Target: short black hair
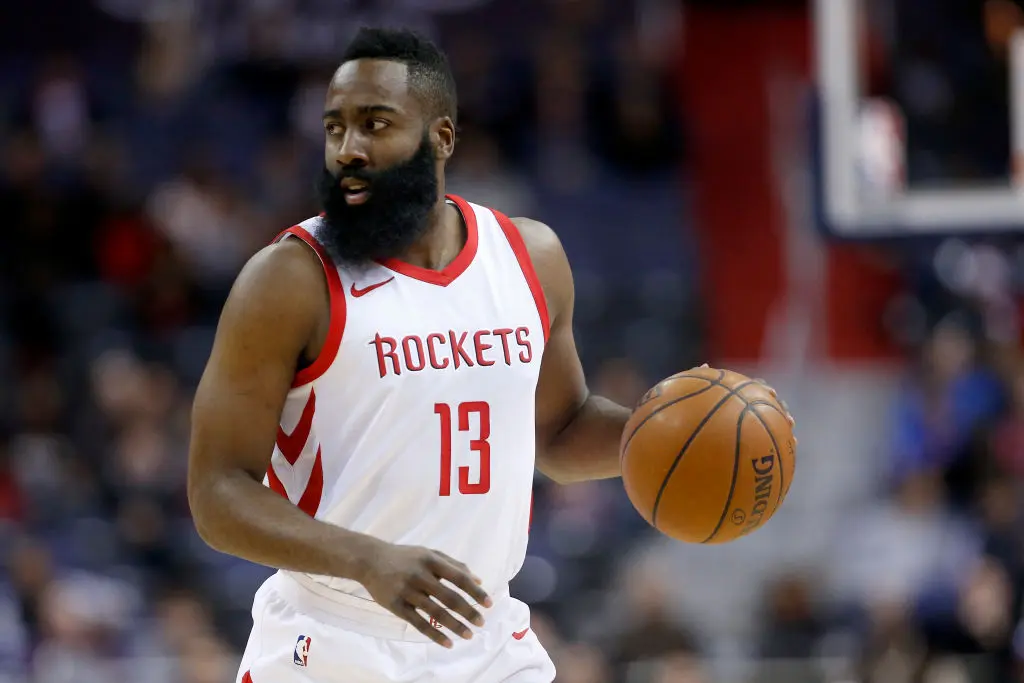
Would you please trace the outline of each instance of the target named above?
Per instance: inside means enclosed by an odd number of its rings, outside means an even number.
[[[343,63],[361,59],[376,59],[399,62],[407,65],[409,88],[425,105],[429,114],[438,117],[446,116],[456,123],[457,111],[457,94],[454,76],[446,56],[437,45],[424,36],[410,29],[397,29],[364,27],[359,30],[348,46],[343,57]]]

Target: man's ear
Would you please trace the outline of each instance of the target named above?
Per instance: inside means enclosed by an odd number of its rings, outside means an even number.
[[[431,139],[433,143],[435,151],[435,158],[446,162],[453,155],[456,138],[456,129],[453,121],[448,117],[443,117],[434,122],[431,132]]]

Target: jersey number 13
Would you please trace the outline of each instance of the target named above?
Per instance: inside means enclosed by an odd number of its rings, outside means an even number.
[[[458,421],[458,429],[461,433],[470,431],[470,415],[477,414],[478,429],[475,438],[470,439],[469,448],[479,456],[479,473],[478,480],[474,482],[470,480],[471,467],[465,466],[458,467],[458,493],[466,495],[480,495],[488,493],[490,488],[490,445],[488,441],[490,434],[490,405],[486,402],[478,401],[460,403],[457,407]],[[434,411],[440,418],[441,442],[439,496],[450,496],[452,480],[452,452],[453,410],[451,405],[444,403],[435,403]]]

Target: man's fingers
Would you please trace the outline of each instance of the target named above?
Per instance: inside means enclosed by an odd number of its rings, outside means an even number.
[[[764,386],[769,392],[771,396],[777,400],[779,400],[776,390],[763,378],[754,378],[754,381]]]
[[[776,399],[782,407],[789,422],[791,426],[795,426],[795,419],[792,415],[786,401],[782,399],[775,395]]]
[[[491,607],[493,602],[486,592],[481,588],[479,579],[467,570],[461,569],[454,561],[450,561],[439,555],[435,564],[432,568],[438,577],[446,580],[486,607]]]
[[[482,579],[475,575],[466,564],[455,559],[445,553],[434,550],[434,554],[438,556],[447,562],[471,577],[477,584],[483,584]]]
[[[763,378],[754,378],[754,381],[760,383],[768,390],[770,394],[780,405],[783,409],[785,415],[791,426],[795,426],[795,421],[785,400],[780,397],[775,389],[768,384]]]
[[[425,613],[441,626],[447,629],[454,634],[464,639],[470,639],[472,636],[472,632],[469,627],[458,619],[442,605],[435,601],[428,595],[425,594],[415,599],[413,603],[414,607]]]
[[[407,604],[395,614],[409,623],[421,633],[434,642],[446,648],[451,648],[453,645],[452,641],[440,630],[431,625],[411,604]]]
[[[455,612],[472,623],[477,626],[484,626],[484,621],[483,616],[461,595],[440,581],[435,586],[431,587],[428,591],[432,596],[448,609]]]

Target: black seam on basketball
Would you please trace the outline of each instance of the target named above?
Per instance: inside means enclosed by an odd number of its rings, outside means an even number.
[[[784,467],[781,467],[782,464],[781,451],[778,447],[773,433],[764,422],[764,420],[758,415],[759,420],[772,439],[778,453],[779,453],[780,473],[780,498],[776,506],[781,505],[786,492],[785,483]],[[789,416],[776,404],[760,399],[751,402],[751,405],[763,405],[773,410],[789,420]]]
[[[755,410],[753,413],[761,424],[771,440],[776,453],[779,467],[779,493],[775,508],[776,510],[782,503],[786,492],[785,483],[784,465],[782,459],[782,452],[772,431],[761,416]],[[760,401],[755,401],[751,405],[764,405],[775,410],[785,417],[787,416],[776,407],[768,402]]]
[[[764,399],[757,399],[749,403],[752,405],[764,405],[774,410],[784,417],[786,417],[788,422],[788,417],[785,411],[777,401],[768,401]]]
[[[730,486],[729,493],[719,520],[716,526],[709,536],[700,543],[708,543],[717,535],[728,515],[735,490],[735,486],[738,476],[741,447],[741,436],[743,421],[747,414],[751,412],[751,407],[747,405],[740,414],[737,420],[736,436],[734,450],[734,461]]]
[[[745,405],[749,406],[756,401],[762,401],[762,399],[758,399],[750,401],[737,392],[743,388],[752,384],[762,384],[757,380],[750,379],[734,387],[730,387],[719,380],[725,375],[724,370],[720,375],[719,379],[714,379],[696,376],[689,376],[696,379],[704,379],[714,386],[719,386],[726,389],[742,401]],[[765,403],[767,406],[772,404]]]
[[[671,400],[663,404],[653,411],[642,420],[630,434],[622,448],[622,453],[625,453],[631,440],[644,424],[662,411],[681,401],[697,396],[715,387],[715,384],[711,384],[694,392]]]
[[[710,378],[703,375],[691,374],[689,370],[672,375],[669,379],[687,378],[696,379],[701,379],[713,382],[720,382],[725,377],[726,371],[724,370],[718,370],[718,376],[715,378]]]
[[[696,396],[709,390],[715,386],[725,386],[720,384],[720,380],[725,376],[725,371],[720,369],[718,378],[716,379],[693,375],[689,375],[685,372],[678,373],[658,383],[661,384],[672,380],[685,378],[696,379],[700,379],[709,382],[708,386],[704,387],[698,391],[673,399],[654,410],[642,420],[630,434],[620,450],[620,466],[624,459],[624,456],[632,439],[642,426],[654,416],[669,407],[681,401]]]
[[[657,514],[663,494],[671,477],[689,446],[709,420],[726,401],[735,396],[744,402],[745,406],[750,404],[737,393],[744,387],[753,384],[756,380],[749,380],[731,388],[716,382],[720,386],[726,388],[728,392],[704,417],[685,442],[665,476],[658,492],[652,511],[652,525],[657,527]]]

